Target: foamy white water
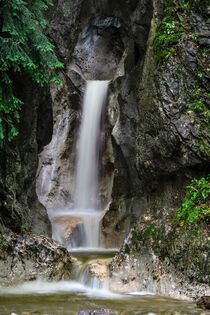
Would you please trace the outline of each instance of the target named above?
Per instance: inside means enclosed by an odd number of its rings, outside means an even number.
[[[114,293],[109,290],[107,281],[101,282],[96,278],[92,278],[87,281],[87,277],[80,279],[80,282],[76,281],[66,281],[50,282],[39,280],[32,281],[23,283],[17,286],[13,287],[0,287],[0,296],[9,295],[26,295],[41,294],[39,295],[54,294],[75,293],[78,295],[84,295],[96,298],[111,299],[119,299],[128,298],[137,295],[153,295],[148,292],[137,292],[126,294]]]
[[[88,81],[84,98],[83,107],[82,119],[78,144],[78,160],[76,178],[75,205],[77,209],[83,211],[86,209],[97,209],[99,204],[98,199],[98,168],[99,150],[100,146],[99,142],[101,117],[103,105],[105,101],[107,93],[109,81]]]
[[[75,281],[66,281],[50,282],[37,280],[35,281],[26,282],[15,287],[0,287],[0,296],[9,295],[28,295],[39,294],[41,295],[52,294],[75,293],[79,295],[84,295],[96,298],[111,299],[121,298],[125,298],[127,296],[120,294],[116,293],[112,293],[107,287],[107,285],[99,284],[98,281],[100,280],[94,280],[97,282],[97,286],[90,281],[86,286],[83,281],[79,282]]]
[[[77,212],[75,216],[82,218],[82,225],[79,227],[81,236],[81,246],[89,248],[98,248],[99,246],[100,224],[102,211],[99,210],[100,206],[99,194],[98,193],[99,181],[98,177],[99,165],[100,137],[100,126],[103,106],[105,102],[107,94],[109,81],[88,81],[87,84],[83,103],[82,118],[78,143],[78,147],[76,175],[75,204],[73,212]]]

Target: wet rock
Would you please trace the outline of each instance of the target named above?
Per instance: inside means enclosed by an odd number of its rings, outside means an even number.
[[[210,309],[210,296],[203,296],[196,302],[198,303],[196,303],[199,308],[206,309]]]
[[[71,101],[69,94],[73,94],[76,99],[80,108],[80,94],[74,90],[76,89],[63,73],[60,77],[63,84],[62,87],[51,86],[50,90],[53,102],[53,115],[54,123],[52,139],[50,143],[46,145],[39,155],[39,165],[37,171],[36,191],[40,201],[46,208],[48,212],[57,209],[71,208],[73,203],[72,196],[74,188],[73,186],[74,178],[74,163],[76,151],[75,147],[80,115],[78,111],[74,109],[75,105],[75,98]],[[54,216],[53,211],[52,214],[50,212],[50,217]]]
[[[110,259],[96,259],[98,260],[91,261],[89,264],[89,271],[92,276],[96,276],[100,281],[103,281],[109,277],[109,265]]]
[[[81,243],[80,228],[80,227],[82,223],[82,219],[78,217],[74,217],[64,216],[63,217],[53,218],[51,219],[52,227],[52,238],[65,246],[67,246],[72,243],[72,245],[77,246]]]
[[[78,315],[117,315],[117,312],[113,311],[110,309],[105,309],[101,308],[103,309],[93,310],[95,311],[83,310],[78,312]]]
[[[208,257],[207,253],[208,249],[208,238],[204,233],[202,225],[197,227],[196,233],[192,235],[191,226],[184,225],[176,228],[172,225],[174,208],[169,209],[156,207],[158,208],[149,211],[138,221],[130,232],[123,245],[119,254],[117,254],[110,264],[111,276],[110,283],[110,287],[113,291],[122,293],[140,291],[144,291],[159,295],[169,296],[174,298],[189,299],[195,300],[202,295],[209,295],[210,291],[209,286],[208,267]]]
[[[124,28],[121,24],[119,18],[108,17],[104,19],[96,18],[88,25],[83,29],[81,33],[73,54],[73,60],[71,66],[71,68],[77,71],[87,80],[109,80],[113,78],[116,72],[124,51],[126,47],[125,45],[128,40],[128,36],[127,36]]]
[[[134,223],[141,215],[155,204],[157,200],[167,208],[180,205],[182,192],[184,188],[192,178],[203,176],[209,167],[207,125],[204,117],[193,109],[193,104],[198,100],[192,100],[193,93],[208,86],[207,77],[208,62],[200,60],[204,46],[207,50],[207,44],[201,47],[186,33],[177,43],[176,55],[172,55],[161,66],[157,65],[153,42],[157,23],[163,19],[161,5],[155,1],[155,10],[152,22],[143,65],[140,56],[136,51],[136,46],[131,45],[125,61],[125,76],[119,80],[114,81],[112,89],[114,96],[115,103],[110,105],[109,113],[115,112],[115,120],[110,114],[111,134],[113,153],[112,159],[115,168],[111,198],[109,209],[103,220],[103,240],[110,246],[114,236],[114,242],[119,241],[118,246]],[[198,41],[205,37],[209,28],[207,19],[201,16],[203,15],[191,12],[192,16],[190,23],[192,28],[198,35]],[[208,106],[208,98],[204,95],[203,101],[206,105],[206,113]],[[177,191],[179,197],[175,200],[173,191]],[[205,3],[201,11],[205,12]],[[175,3],[178,7],[178,1],[171,1]],[[203,77],[198,80],[198,74]],[[170,193],[167,185],[171,186]],[[132,59],[134,53],[136,58]]]
[[[14,285],[26,281],[30,281],[38,279],[47,280],[67,280],[71,279],[72,260],[66,249],[50,239],[49,237],[34,235],[35,234],[27,235],[11,234],[8,236],[1,237],[0,267],[0,285],[3,286]]]

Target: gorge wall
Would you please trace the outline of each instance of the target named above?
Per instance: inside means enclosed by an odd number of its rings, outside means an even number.
[[[50,141],[53,127],[52,114],[52,104],[48,88],[46,89],[40,89],[28,78],[23,76],[21,80],[16,83],[17,94],[24,102],[21,113],[19,131],[19,135],[15,141],[11,143],[8,142],[4,148],[0,150],[0,158],[1,162],[0,169],[0,206],[1,210],[0,221],[0,227],[1,235],[10,231],[21,233],[31,231],[48,235],[50,234],[51,230],[50,224],[45,209],[38,201],[35,189],[36,179],[36,173],[38,162],[38,152]]]
[[[17,82],[17,87],[24,84],[25,96],[25,104],[21,116],[22,125],[18,139],[1,152],[0,184],[1,206],[1,230],[9,229],[14,232],[32,232],[49,234],[49,222],[44,208],[38,201],[35,191],[35,175],[37,171],[37,191],[40,200],[48,210],[71,206],[74,187],[75,149],[78,128],[81,118],[81,106],[84,89],[84,79],[106,79],[111,80],[106,112],[105,131],[100,134],[103,139],[101,175],[101,199],[107,211],[102,223],[102,243],[108,247],[120,247],[132,227],[147,212],[153,213],[160,218],[171,212],[180,205],[184,195],[184,188],[192,179],[206,174],[208,165],[207,118],[209,102],[207,98],[208,71],[206,53],[209,43],[208,5],[204,0],[200,9],[192,4],[189,10],[178,1],[127,0],[129,1],[79,0],[73,1],[55,0],[54,5],[46,14],[51,26],[49,35],[56,47],[58,57],[66,67],[58,73],[63,85],[59,88],[53,85],[48,89],[39,90],[30,83]],[[165,18],[174,14],[179,22],[175,29],[184,28],[172,44],[172,51],[158,42],[158,32],[157,25]],[[194,105],[198,103],[202,97],[203,110],[196,110]],[[71,229],[66,225],[63,237],[68,237]],[[170,24],[170,19],[165,22]]]

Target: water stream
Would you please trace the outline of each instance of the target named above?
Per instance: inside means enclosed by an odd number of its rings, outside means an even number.
[[[100,221],[101,217],[100,208],[100,201],[98,197],[99,177],[98,173],[99,167],[100,134],[100,125],[103,106],[105,102],[108,88],[108,81],[88,81],[84,98],[83,107],[82,119],[78,144],[78,159],[76,175],[75,205],[76,211],[82,219],[83,223],[81,230],[81,247],[98,248],[99,246]]]
[[[112,309],[123,315],[136,314],[153,315],[162,314],[166,315],[177,314],[200,314],[193,303],[153,296],[150,292],[138,292],[134,294],[120,294],[109,291],[109,263],[118,249],[105,249],[100,244],[100,224],[103,214],[99,198],[99,171],[100,161],[99,157],[100,145],[101,119],[103,108],[105,104],[108,87],[108,81],[88,81],[83,104],[82,119],[77,147],[76,184],[74,199],[74,207],[71,209],[60,209],[53,212],[52,222],[54,222],[53,231],[54,239],[61,240],[59,224],[54,223],[60,218],[69,224],[74,221],[74,228],[77,232],[72,234],[72,238],[67,239],[66,245],[71,254],[75,259],[74,281],[69,281],[49,282],[38,280],[25,283],[13,288],[0,288],[0,314],[4,315],[13,313],[18,314],[74,314],[83,309],[90,309],[92,310],[104,307]]]
[[[70,237],[69,244],[66,245],[69,249],[79,247],[93,249],[99,248],[100,244],[100,224],[103,214],[101,207],[99,196],[99,172],[100,160],[99,155],[101,143],[101,128],[102,112],[105,104],[108,88],[109,81],[87,81],[82,110],[82,117],[80,129],[77,146],[77,159],[75,181],[74,204],[73,209],[66,209],[53,211],[53,221],[59,217],[69,217],[72,221],[76,219],[79,224],[76,224],[77,232]],[[56,239],[59,239],[59,229],[56,230]]]

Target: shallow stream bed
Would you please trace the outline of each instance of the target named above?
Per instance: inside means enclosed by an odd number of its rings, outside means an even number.
[[[0,288],[0,315],[8,315],[12,314],[23,315],[63,315],[67,314],[71,315],[75,315],[81,310],[94,310],[102,308],[108,308],[116,311],[118,315],[182,315],[187,314],[191,315],[198,314],[210,314],[210,313],[197,309],[195,303],[155,296],[148,292],[138,292],[131,294],[123,294],[115,293],[109,290],[109,284],[108,279],[104,279],[104,283],[98,280],[88,272],[89,266],[95,259],[106,262],[112,258],[117,249],[106,249],[90,250],[78,249],[72,254],[80,263],[75,276],[75,281],[68,281],[48,282],[39,280],[27,282],[14,287]]]
[[[38,314],[43,315],[65,314],[76,315],[81,310],[93,310],[103,308],[110,308],[118,312],[119,315],[129,315],[133,314],[150,315],[161,315],[208,314],[207,312],[197,309],[195,304],[179,300],[163,298],[163,297],[144,295],[131,296],[127,295],[117,295],[103,296],[103,291],[97,297],[97,292],[81,290],[78,283],[77,292],[64,292],[68,287],[67,283],[64,282],[59,284],[63,287],[63,292],[59,291],[58,284],[56,288],[51,287],[51,294],[49,293],[50,289],[45,288],[43,283],[42,288],[35,293],[37,284],[34,283],[34,292],[29,290],[28,293],[20,294],[17,291],[12,293],[1,291],[0,302],[0,315],[8,315],[12,313],[20,315]],[[76,290],[76,283],[74,283],[74,287]],[[69,291],[71,286],[69,282]]]

